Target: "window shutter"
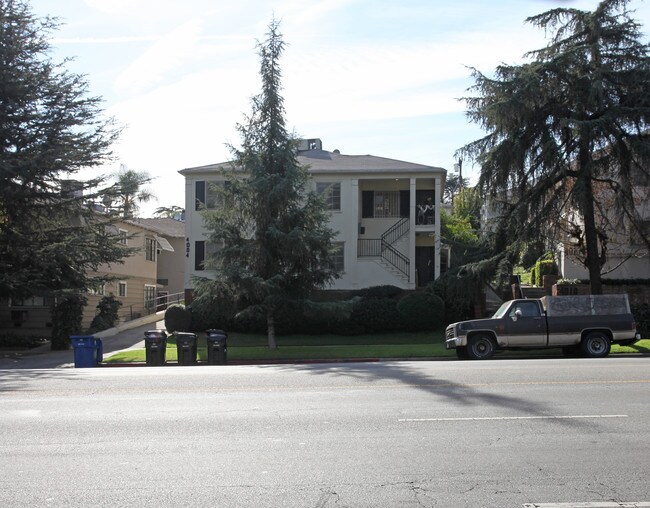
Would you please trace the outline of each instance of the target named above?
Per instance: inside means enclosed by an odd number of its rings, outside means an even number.
[[[205,196],[206,186],[205,181],[195,181],[195,210],[201,209],[205,204],[206,194]]]
[[[195,241],[195,270],[198,271],[204,270],[205,252],[205,241]]]
[[[362,218],[374,218],[374,191],[362,191]]]
[[[400,205],[399,203],[400,210],[400,217],[404,218],[409,217],[410,213],[410,190],[400,190]]]

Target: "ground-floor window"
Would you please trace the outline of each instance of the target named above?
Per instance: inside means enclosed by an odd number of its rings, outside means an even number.
[[[145,308],[149,310],[155,308],[156,290],[156,285],[144,285],[144,302]]]
[[[344,242],[333,242],[333,252],[330,258],[332,268],[342,273],[345,267],[344,262]]]
[[[118,284],[118,296],[121,297],[126,297],[127,295],[127,283],[124,281],[119,281]]]

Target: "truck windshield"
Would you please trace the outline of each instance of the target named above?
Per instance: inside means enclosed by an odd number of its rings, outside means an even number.
[[[497,310],[493,316],[493,318],[500,318],[504,316],[509,308],[511,303],[512,302],[508,301],[503,303],[499,309]]]

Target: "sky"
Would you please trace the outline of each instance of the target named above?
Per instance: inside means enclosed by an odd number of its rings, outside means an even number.
[[[149,187],[158,199],[141,206],[141,216],[151,216],[156,207],[176,205],[184,207],[184,181],[178,170],[231,160],[229,145],[239,146],[237,127],[251,111],[251,98],[260,92],[259,61],[256,44],[264,40],[271,20],[277,18],[286,47],[281,62],[287,128],[300,138],[321,138],[324,149],[350,155],[368,154],[454,170],[456,149],[484,135],[480,128],[466,119],[464,97],[472,96],[472,67],[489,76],[499,64],[522,64],[526,52],[546,46],[545,32],[525,22],[525,18],[558,7],[592,10],[599,4],[594,0],[130,0],[30,0],[34,15],[57,17],[62,26],[51,34],[51,58],[55,61],[71,58],[66,69],[86,76],[90,95],[103,97],[104,114],[114,118],[124,131],[114,149],[115,160],[102,169],[103,174],[114,174],[122,164],[133,170],[148,172],[154,179]],[[646,42],[650,31],[650,0],[631,0],[629,5],[642,25]],[[479,168],[464,160],[463,175],[475,183]]]

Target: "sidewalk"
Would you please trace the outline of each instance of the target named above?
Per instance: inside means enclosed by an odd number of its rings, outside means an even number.
[[[153,329],[164,329],[164,311],[120,325],[120,326],[94,334],[96,338],[101,338],[104,358],[124,349],[139,348],[144,348],[144,332]],[[52,351],[49,344],[27,351],[0,351],[0,370],[7,369],[47,369],[74,368],[74,353],[73,349],[61,351]]]

